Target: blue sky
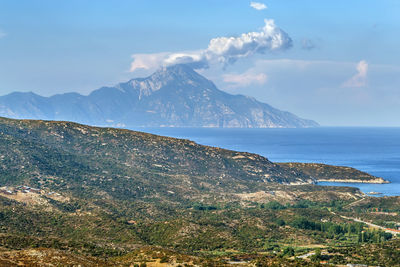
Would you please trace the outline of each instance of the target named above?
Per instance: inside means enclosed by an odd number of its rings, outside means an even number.
[[[400,34],[400,1],[394,0],[311,1],[283,0],[255,1],[266,5],[267,9],[257,10],[249,6],[251,1],[238,0],[234,1],[172,1],[108,1],[71,0],[67,1],[8,1],[0,0],[0,95],[16,91],[31,91],[44,95],[73,91],[85,94],[101,86],[108,85],[149,74],[156,68],[154,64],[147,69],[132,69],[132,64],[139,55],[169,55],[176,53],[195,53],[207,51],[210,40],[222,37],[240,37],[242,33],[263,32],[264,19],[273,19],[277,30],[284,32],[291,39],[291,44],[275,50],[268,47],[260,53],[256,51],[234,59],[234,64],[220,64],[220,58],[207,58],[208,68],[198,70],[225,91],[253,96],[274,106],[317,121],[324,125],[363,126],[400,126]]]

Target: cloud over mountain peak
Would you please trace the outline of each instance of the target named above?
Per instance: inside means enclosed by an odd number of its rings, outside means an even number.
[[[263,54],[270,51],[286,50],[292,47],[292,40],[288,34],[277,26],[273,19],[264,19],[265,26],[260,31],[244,33],[236,37],[219,37],[211,39],[207,48],[202,50],[174,53],[169,53],[137,54],[132,55],[133,59],[130,70],[132,72],[138,69],[151,69],[158,66],[165,66],[177,64],[187,64],[196,69],[206,68],[210,65],[215,64],[221,64],[225,66],[232,64],[239,59],[248,57],[257,54]]]

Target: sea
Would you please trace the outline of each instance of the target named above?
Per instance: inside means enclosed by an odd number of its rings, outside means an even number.
[[[231,128],[138,128],[133,130],[148,132],[160,135],[193,140],[200,144],[240,151],[256,153],[266,157],[270,160],[276,162],[311,162],[353,167],[390,181],[390,184],[333,183],[329,182],[322,182],[318,184],[332,186],[349,186],[358,187],[364,193],[376,192],[380,194],[374,196],[400,196],[400,128],[350,127],[319,127],[317,128],[271,128],[265,129]]]

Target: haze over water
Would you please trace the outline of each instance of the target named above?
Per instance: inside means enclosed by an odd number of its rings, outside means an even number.
[[[193,140],[200,144],[220,147],[235,150],[256,153],[266,157],[275,162],[313,162],[353,167],[390,181],[390,184],[381,184],[325,183],[321,185],[335,185],[354,186],[359,188],[366,193],[373,191],[383,193],[383,195],[400,195],[400,128],[377,128],[359,127],[355,128],[341,127],[321,127],[317,128],[295,129],[243,129],[209,128],[158,128],[134,129],[162,135]]]

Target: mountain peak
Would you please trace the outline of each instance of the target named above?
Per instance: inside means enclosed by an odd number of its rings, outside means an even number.
[[[141,99],[145,96],[149,96],[162,88],[174,89],[175,90],[184,88],[188,86],[192,87],[201,88],[215,88],[214,84],[209,80],[195,71],[189,66],[184,64],[183,64],[175,64],[177,65],[166,66],[159,69],[151,75],[145,78],[136,78],[131,80],[127,83],[118,84],[117,88],[125,92],[130,91],[135,91],[139,92],[139,99]]]
[[[187,73],[191,73],[195,72],[189,65],[185,64],[174,64],[176,65],[171,65],[162,67],[161,69],[164,71],[176,73],[177,72]]]
[[[174,65],[168,66],[161,68],[150,76],[150,78],[154,80],[155,79],[178,80],[183,81],[187,80],[198,81],[208,81],[207,79],[192,69],[189,65],[183,64],[178,64]]]
[[[166,88],[173,89],[182,88],[188,85],[207,88],[214,87],[211,81],[210,81],[195,71],[189,66],[184,64],[177,64],[175,65],[162,67],[155,72],[149,76],[145,78],[135,78],[131,80],[126,83],[121,83],[115,87],[119,89],[124,92],[128,92],[135,91],[139,93],[139,99],[141,99],[145,96],[149,96],[162,88]]]
[[[171,74],[180,75],[184,75],[191,74],[191,75],[195,74],[199,75],[193,68],[186,64],[176,64],[174,65],[164,66],[159,69],[156,73],[158,72]]]

